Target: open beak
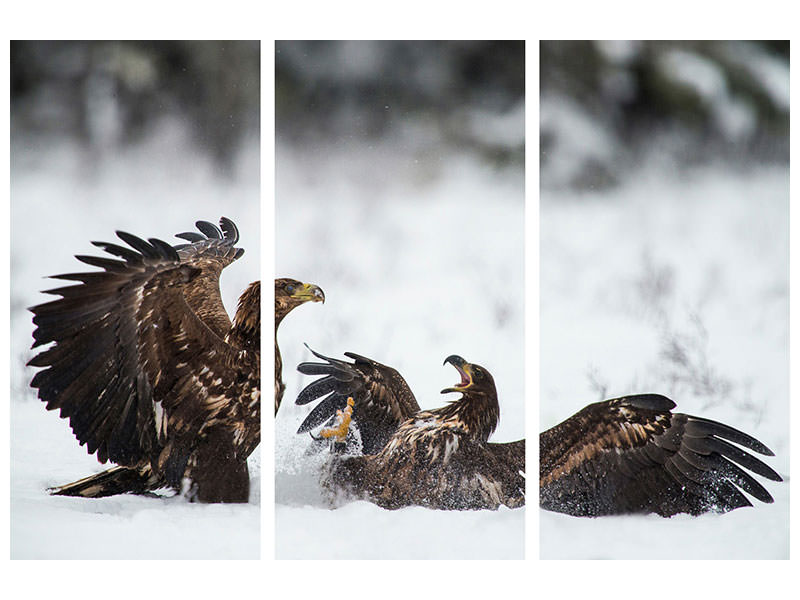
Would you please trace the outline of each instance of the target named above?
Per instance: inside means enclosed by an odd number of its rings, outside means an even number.
[[[461,377],[461,381],[457,384],[441,391],[441,393],[456,392],[462,392],[472,385],[471,365],[461,357],[456,355],[451,355],[446,358],[443,364],[451,363],[459,373]]]
[[[325,302],[325,295],[321,288],[313,284],[304,283],[292,296],[305,302],[309,301],[314,302]]]

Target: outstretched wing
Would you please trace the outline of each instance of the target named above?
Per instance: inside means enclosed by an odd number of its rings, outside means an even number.
[[[456,486],[461,486],[465,495],[468,489],[478,488],[488,501],[487,507],[491,508],[503,505],[513,508],[525,505],[525,439],[513,442],[480,444],[476,442],[469,445],[457,459],[462,465],[462,474]]]
[[[231,389],[252,374],[253,357],[223,341],[230,324],[219,295],[219,272],[243,252],[233,246],[239,237],[232,222],[222,218],[223,233],[210,223],[198,222],[198,228],[206,235],[182,234],[191,243],[175,247],[157,239],[144,240],[121,231],[116,235],[130,247],[96,241],[95,245],[122,260],[79,255],[77,259],[102,271],[58,275],[53,278],[80,283],[46,291],[61,298],[31,308],[36,326],[33,348],[53,343],[28,363],[43,368],[30,382],[50,410],[59,409],[62,418],[69,418],[75,437],[102,461],[111,460],[121,465],[134,465],[144,461],[185,461],[184,457],[170,454],[183,438],[208,426],[224,410],[241,410],[231,405]]]
[[[303,405],[323,398],[300,426],[298,433],[309,431],[333,418],[337,410],[344,409],[348,397],[354,398],[353,418],[361,436],[364,454],[373,454],[382,448],[400,424],[419,410],[419,405],[403,377],[394,369],[365,357],[349,352],[344,354],[355,362],[349,362],[324,356],[310,349],[314,356],[326,362],[320,363],[304,362],[297,367],[300,372],[307,375],[323,375],[303,389],[296,400],[296,404]]]
[[[525,438],[514,442],[498,443],[489,442],[486,446],[489,452],[497,459],[505,463],[512,472],[522,474],[523,478],[526,471],[525,450]],[[524,481],[522,490],[524,493]]]
[[[479,443],[474,441],[463,445],[460,452],[454,457],[454,470],[457,475],[453,484],[453,490],[458,497],[467,498],[472,494],[478,493],[482,503],[477,504],[479,508],[496,508],[500,505],[516,508],[525,504],[525,439],[507,443]]]
[[[661,395],[636,395],[592,404],[565,421],[540,435],[540,504],[543,508],[578,516],[594,516],[628,513],[656,513],[666,517],[681,513],[698,514],[709,511],[724,512],[752,504],[741,490],[764,502],[773,502],[772,496],[745,469],[774,481],[782,481],[776,472],[740,447],[765,455],[774,455],[765,445],[748,435],[715,421],[671,412],[674,402]]]

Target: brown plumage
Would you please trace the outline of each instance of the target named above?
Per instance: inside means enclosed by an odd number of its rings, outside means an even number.
[[[307,302],[324,302],[325,298],[323,290],[315,285],[301,282],[290,278],[280,278],[275,280],[275,339],[274,343],[275,353],[275,364],[274,375],[275,379],[274,396],[275,413],[276,415],[284,394],[285,386],[282,380],[282,360],[277,339],[278,327],[287,314],[297,307]]]
[[[676,403],[663,396],[649,394],[630,396],[591,404],[568,419],[540,435],[540,505],[546,509],[578,516],[597,516],[630,513],[655,513],[666,517],[681,513],[725,512],[751,504],[741,489],[763,502],[771,503],[773,499],[766,489],[739,466],[774,481],[781,481],[780,476],[765,464],[729,441],[760,454],[772,456],[772,452],[759,441],[733,428],[711,420],[671,412]]]
[[[348,362],[327,357],[310,350],[315,355],[327,363],[303,363],[297,367],[299,371],[307,375],[326,375],[305,387],[297,397],[296,404],[305,405],[327,395],[309,414],[300,427],[298,433],[310,431],[330,420],[337,410],[344,408],[348,397],[354,397],[354,419],[357,424],[364,454],[374,454],[381,450],[402,422],[418,412],[420,408],[414,395],[401,375],[394,369],[371,359],[349,352],[344,354],[355,362]]]
[[[353,421],[362,442],[363,456],[334,456],[323,483],[331,489],[344,491],[389,509],[412,505],[443,509],[495,509],[502,504],[512,507],[524,505],[525,440],[504,444],[487,442],[498,422],[499,406],[493,378],[486,369],[454,355],[444,360],[454,366],[462,377],[460,383],[441,392],[460,392],[462,397],[438,409],[421,411],[405,380],[393,369],[362,356],[346,353],[353,363],[329,358],[314,352],[325,363],[303,363],[297,368],[304,374],[325,376],[310,384],[300,394],[297,401],[301,405],[327,395],[302,424],[298,433],[308,431],[333,418],[336,409],[343,409],[348,397],[354,397]]]
[[[158,239],[143,240],[121,231],[116,233],[130,248],[100,241],[93,244],[123,260],[77,255],[78,260],[103,270],[53,276],[79,284],[46,291],[61,298],[29,309],[35,314],[34,347],[53,343],[28,363],[43,368],[30,381],[49,410],[59,409],[61,418],[68,418],[75,437],[102,463],[110,461],[120,466],[51,491],[56,494],[95,497],[124,493],[146,493],[166,486],[185,493],[189,499],[205,502],[248,502],[249,480],[246,459],[260,442],[260,282],[253,282],[242,295],[232,323],[222,304],[219,288],[220,271],[244,252],[235,246],[240,236],[233,222],[222,217],[219,228],[203,220],[196,224],[202,234],[191,232],[178,235],[189,242],[174,247]]]

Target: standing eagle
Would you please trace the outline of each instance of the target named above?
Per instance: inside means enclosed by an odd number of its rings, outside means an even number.
[[[540,434],[540,504],[542,508],[577,516],[597,516],[631,513],[655,513],[665,517],[681,513],[696,515],[710,511],[722,513],[752,504],[741,490],[766,503],[774,502],[772,496],[744,468],[773,481],[782,481],[777,472],[738,446],[772,457],[772,451],[759,441],[729,426],[708,419],[670,412],[677,404],[662,395],[647,394],[629,396],[591,404],[568,419]]]
[[[417,505],[441,509],[495,509],[502,504],[513,508],[524,505],[525,440],[496,444],[488,441],[499,420],[499,406],[493,377],[486,369],[454,355],[444,359],[460,373],[461,382],[441,392],[460,392],[462,397],[440,408],[422,411],[403,377],[394,369],[359,355],[344,353],[355,362],[333,359],[314,352],[323,363],[301,363],[297,370],[308,375],[324,375],[301,391],[296,402],[302,405],[325,396],[299,427],[298,433],[309,431],[326,422],[333,424],[339,411],[339,422],[321,431],[322,435],[343,440],[351,417],[361,439],[363,456],[334,456],[324,483],[327,487],[344,491],[388,509]]]
[[[75,256],[79,261],[103,269],[99,271],[58,275],[53,278],[80,283],[46,291],[61,298],[30,308],[35,315],[34,348],[51,343],[27,364],[43,368],[30,381],[48,410],[59,409],[61,418],[68,418],[75,437],[102,463],[110,461],[119,466],[50,491],[58,495],[100,497],[130,492],[144,494],[167,486],[199,502],[248,502],[249,492],[248,457],[260,441],[260,282],[253,282],[242,294],[232,323],[222,303],[218,281],[223,268],[241,256],[244,250],[234,247],[240,237],[234,222],[222,217],[219,228],[208,222],[197,221],[198,231],[177,235],[189,243],[173,246],[153,237],[146,241],[119,230],[116,235],[130,247],[104,242],[92,243],[122,260],[89,256]]]
[[[277,330],[284,317],[295,308],[307,302],[325,302],[324,292],[316,285],[301,282],[288,278],[275,279],[275,368],[274,372],[275,382],[274,394],[276,415],[285,390],[285,385],[282,380],[282,360],[277,340]]]

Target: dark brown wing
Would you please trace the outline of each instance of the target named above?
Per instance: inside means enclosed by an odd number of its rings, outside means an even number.
[[[462,487],[467,489],[476,482],[485,489],[493,490],[500,504],[513,508],[524,506],[525,502],[525,439],[513,442],[505,443],[472,444],[470,449],[464,453],[464,466],[462,478]],[[491,495],[493,504],[495,497]]]
[[[193,432],[201,432],[224,414],[240,411],[238,396],[249,391],[255,396],[252,370],[258,368],[258,357],[224,343],[220,334],[230,321],[219,299],[218,276],[221,269],[242,253],[233,246],[236,238],[234,225],[223,218],[222,227],[229,234],[222,237],[213,225],[201,221],[197,226],[212,238],[190,233],[190,244],[175,248],[157,238],[146,241],[119,231],[118,236],[131,248],[105,243],[94,244],[123,260],[80,256],[78,260],[103,269],[95,272],[59,275],[54,278],[81,283],[45,292],[61,298],[32,308],[35,317],[34,347],[53,343],[28,363],[42,368],[30,382],[50,410],[59,409],[61,417],[68,418],[78,440],[102,462],[110,460],[122,465],[136,465],[145,460],[165,464],[171,459],[165,448],[175,448]]]
[[[565,421],[540,435],[540,504],[543,508],[578,516],[594,516],[629,513],[656,513],[666,517],[680,513],[699,514],[710,511],[723,512],[751,504],[742,490],[764,502],[773,502],[772,496],[744,468],[774,481],[781,481],[780,476],[764,463],[730,442],[764,455],[774,455],[761,442],[735,429],[714,421],[670,412],[675,403],[661,395],[637,395],[591,404]]]
[[[488,451],[493,454],[496,459],[505,463],[512,472],[517,473],[525,474],[526,470],[525,439],[512,442],[500,443],[491,443],[486,444]],[[523,493],[524,491],[524,481],[523,483]]]
[[[241,256],[245,250],[235,247],[239,240],[238,229],[232,220],[222,217],[219,228],[209,222],[199,221],[195,224],[204,235],[193,232],[185,232],[175,236],[186,240],[191,243],[174,246],[182,263],[200,267],[200,273],[187,284],[183,291],[186,300],[190,307],[215,334],[224,339],[231,328],[231,321],[222,301],[219,283],[220,276],[223,269]]]
[[[354,398],[353,420],[357,425],[362,441],[362,449],[365,454],[373,454],[381,449],[402,422],[419,411],[419,405],[403,377],[394,369],[365,357],[349,352],[344,354],[355,362],[330,358],[311,350],[314,355],[325,362],[321,363],[304,362],[297,367],[300,372],[307,375],[324,375],[304,388],[297,397],[296,404],[303,405],[322,398],[320,402],[306,418],[297,433],[309,431],[333,418],[337,410],[345,407],[348,395]]]
[[[525,439],[507,443],[482,443],[472,440],[463,444],[460,452],[455,455],[450,470],[454,471],[453,493],[460,497],[469,498],[477,493],[476,502],[467,508],[486,508],[493,509],[503,505],[513,508],[524,506],[525,502]]]

